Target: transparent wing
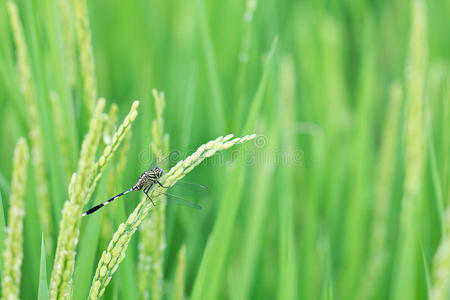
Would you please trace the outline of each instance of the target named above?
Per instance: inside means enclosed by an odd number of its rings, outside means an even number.
[[[210,192],[209,191],[208,187],[204,185],[196,183],[183,181],[179,181],[167,191],[170,193],[191,200],[192,198],[196,202],[197,202],[201,199],[208,197]]]
[[[168,204],[172,204],[184,206],[196,209],[201,209],[203,208],[199,205],[191,201],[185,199],[181,197],[168,193],[166,193],[166,198],[163,198],[162,201]]]
[[[147,170],[149,170],[153,169],[157,166],[161,167],[161,164],[167,161],[169,166],[170,164],[176,163],[179,157],[179,152],[175,151],[171,151],[167,156],[163,157],[158,157],[154,158],[152,162]]]
[[[208,193],[209,191],[207,187],[203,185],[196,183],[182,181],[177,183],[164,194],[168,197],[162,201],[168,204],[175,204],[197,209],[203,208],[198,204],[192,201],[186,199],[186,198],[190,199],[194,199],[197,201]]]
[[[184,191],[200,195],[204,195],[210,192],[207,186],[197,183],[193,182],[189,182],[182,180],[177,182],[174,186],[169,189],[171,190]]]

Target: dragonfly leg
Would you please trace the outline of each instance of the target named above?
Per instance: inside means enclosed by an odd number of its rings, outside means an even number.
[[[144,192],[150,201],[152,202],[153,206],[156,206],[153,200],[148,194],[149,190],[150,190],[151,186],[150,186],[146,188],[145,187]]]
[[[168,187],[163,185],[157,180],[155,180],[157,184],[158,182],[159,186],[163,187],[161,188],[166,188],[166,189],[170,187]]]

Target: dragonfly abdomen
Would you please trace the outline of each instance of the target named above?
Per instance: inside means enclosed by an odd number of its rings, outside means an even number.
[[[94,212],[118,198],[123,195],[131,191],[136,191],[144,189],[144,191],[151,201],[151,197],[147,194],[150,189],[154,183],[158,183],[159,185],[163,187],[161,183],[157,180],[163,175],[164,171],[161,167],[155,167],[154,169],[148,170],[141,174],[137,181],[135,185],[129,189],[115,196],[104,202],[93,207],[84,213],[83,216],[85,216]]]

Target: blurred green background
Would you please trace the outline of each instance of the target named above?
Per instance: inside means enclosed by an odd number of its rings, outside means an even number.
[[[155,117],[152,88],[163,91],[166,97],[165,130],[170,136],[170,150],[180,152],[180,160],[204,143],[221,135],[258,133],[257,141],[223,153],[200,165],[185,179],[209,186],[209,196],[199,200],[204,209],[200,211],[169,205],[167,219],[167,246],[164,259],[164,297],[171,300],[178,252],[182,244],[187,244],[185,296],[198,299],[424,299],[439,282],[435,273],[439,266],[450,270],[450,265],[433,264],[436,251],[450,229],[445,226],[444,210],[450,204],[449,165],[449,101],[448,82],[450,51],[450,1],[279,1],[275,0],[223,1],[187,0],[175,1],[87,1],[98,95],[119,106],[119,121],[127,113],[133,100],[141,100],[138,117],[132,128],[132,137],[125,170],[115,176],[114,185],[104,181],[94,196],[96,203],[131,186],[150,162],[141,155],[148,153],[151,140],[151,120]],[[17,1],[29,53],[45,144],[45,161],[51,198],[52,224],[58,224],[71,173],[75,171],[81,141],[87,130],[89,114],[83,98],[83,86],[76,37],[67,19],[73,18],[70,1],[60,0],[29,1]],[[14,145],[20,136],[29,137],[28,119],[17,70],[15,48],[5,0],[0,0],[0,186],[5,213],[8,207]],[[86,297],[97,262],[116,228],[136,206],[140,195],[129,194],[90,219],[83,221],[79,247],[92,256],[89,260],[77,263],[74,280],[75,299]],[[34,299],[38,288],[41,234],[37,212],[38,205],[32,176],[28,175],[26,200],[25,247],[21,294],[23,299]],[[137,240],[135,236],[120,269],[106,290],[105,299],[136,299]],[[64,128],[57,126],[57,114],[52,109],[51,97],[62,103]],[[229,172],[235,157],[245,157],[241,173]],[[56,138],[58,129],[66,131],[70,144],[61,146]],[[54,254],[51,249],[47,255],[47,274],[51,270]],[[417,105],[419,117],[408,112]],[[53,241],[57,236],[57,227],[53,227]]]

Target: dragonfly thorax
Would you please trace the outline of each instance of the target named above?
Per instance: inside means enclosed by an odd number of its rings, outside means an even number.
[[[140,190],[144,188],[152,185],[164,174],[164,170],[163,169],[159,167],[155,167],[154,169],[147,170],[141,174],[136,183],[132,188],[134,190]]]

